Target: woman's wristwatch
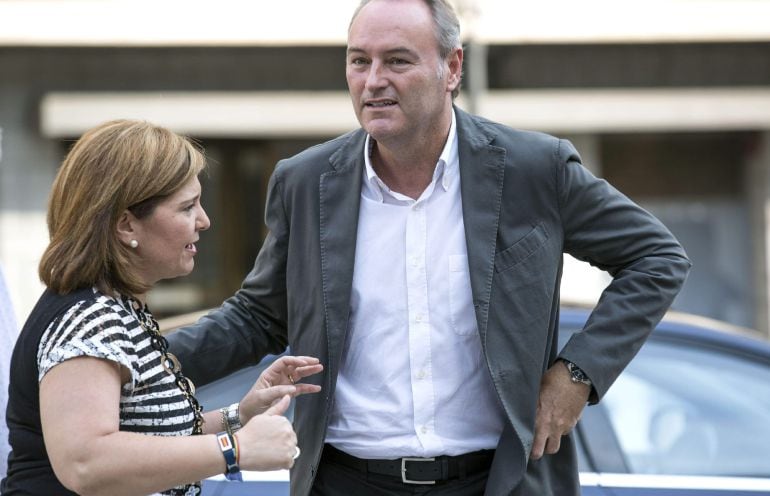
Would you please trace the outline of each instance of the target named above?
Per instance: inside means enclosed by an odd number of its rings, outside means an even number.
[[[229,406],[221,408],[220,411],[222,418],[222,425],[225,430],[232,435],[242,427],[241,420],[240,421],[239,403],[234,403]]]

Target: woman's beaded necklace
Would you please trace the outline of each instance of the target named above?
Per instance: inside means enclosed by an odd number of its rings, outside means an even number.
[[[158,323],[147,307],[135,299],[120,294],[119,300],[122,306],[130,311],[142,327],[150,336],[152,348],[159,352],[161,356],[160,360],[162,368],[168,373],[174,376],[177,385],[188,402],[193,413],[193,435],[201,435],[204,421],[202,413],[202,408],[194,395],[195,387],[191,380],[182,374],[180,363],[174,354],[168,351],[168,341],[160,332]],[[163,494],[173,496],[199,496],[203,490],[200,481],[164,491]]]
[[[145,305],[130,297],[121,296],[124,305],[133,310],[134,315],[142,327],[150,336],[152,348],[161,354],[160,362],[164,370],[175,377],[175,382],[190,405],[194,416],[193,427],[193,435],[202,434],[204,421],[202,413],[202,408],[195,397],[195,387],[192,381],[182,374],[180,362],[174,354],[168,351],[168,341],[160,332],[158,323]]]

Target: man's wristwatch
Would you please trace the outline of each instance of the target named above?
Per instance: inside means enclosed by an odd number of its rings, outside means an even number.
[[[560,359],[566,366],[570,374],[572,382],[584,384],[592,388],[592,382],[588,377],[583,370],[573,363],[565,359]]]

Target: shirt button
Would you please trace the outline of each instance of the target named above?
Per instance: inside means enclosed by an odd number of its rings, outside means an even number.
[[[423,318],[422,314],[417,314],[415,317],[415,321],[419,323],[420,322],[422,322]]]
[[[421,428],[421,432],[424,434],[425,434],[429,431],[428,430],[427,426],[422,426]]]
[[[426,376],[426,372],[424,370],[420,370],[422,371],[419,371],[418,376],[417,374],[418,379],[424,379]]]

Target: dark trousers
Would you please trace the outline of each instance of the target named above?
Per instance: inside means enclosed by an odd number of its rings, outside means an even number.
[[[487,470],[458,479],[440,482],[435,485],[423,485],[405,484],[399,478],[370,473],[343,465],[327,459],[322,455],[318,470],[310,496],[384,496],[407,495],[454,496],[483,496],[489,471]]]

